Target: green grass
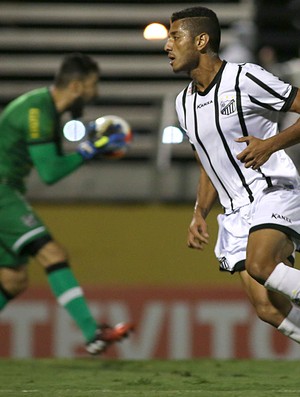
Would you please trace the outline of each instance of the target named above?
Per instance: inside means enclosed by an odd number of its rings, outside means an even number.
[[[225,396],[232,397],[272,397],[276,396],[295,397],[300,395],[300,361],[236,360],[207,360],[171,361],[167,360],[135,361],[109,360],[89,359],[44,359],[24,360],[0,359],[0,397],[18,397],[23,396],[46,397],[123,397],[127,396],[134,397],[221,397]]]

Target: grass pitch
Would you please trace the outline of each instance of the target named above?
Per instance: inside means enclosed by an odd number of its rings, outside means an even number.
[[[127,396],[134,397],[224,397],[271,397],[275,396],[292,397],[300,396],[300,361],[236,360],[198,360],[162,361],[158,360],[142,361],[107,360],[88,358],[86,359],[40,359],[24,360],[0,359],[0,397],[18,397],[23,396],[46,397],[123,397]]]

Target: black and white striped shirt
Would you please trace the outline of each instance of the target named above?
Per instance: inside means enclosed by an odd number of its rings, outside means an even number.
[[[278,133],[278,117],[280,111],[288,111],[297,93],[297,89],[281,80],[257,65],[248,63],[244,64],[228,63],[224,61],[221,68],[207,89],[203,92],[196,92],[193,81],[176,97],[176,110],[180,124],[197,152],[204,168],[218,192],[220,201],[227,214],[253,201],[257,193],[268,186],[282,181],[291,184],[298,185],[300,180],[297,170],[289,156],[282,150],[274,153],[266,163],[258,170],[247,169],[236,157],[245,147],[246,143],[235,142],[235,138],[251,135],[261,139],[265,139]]]

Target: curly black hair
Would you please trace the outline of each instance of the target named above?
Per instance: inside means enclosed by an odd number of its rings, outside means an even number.
[[[210,40],[210,47],[213,52],[218,53],[220,45],[221,35],[220,26],[218,18],[214,11],[208,8],[199,6],[200,7],[195,7],[187,8],[177,12],[174,12],[171,17],[171,21],[172,23],[178,20],[185,19],[184,24],[187,29],[193,37],[194,37],[203,32],[208,33]]]

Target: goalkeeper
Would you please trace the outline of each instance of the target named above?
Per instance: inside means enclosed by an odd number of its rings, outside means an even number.
[[[85,105],[96,96],[100,72],[97,63],[87,55],[76,53],[65,57],[51,86],[42,88],[26,93],[9,103],[0,116],[0,310],[27,288],[28,280],[27,264],[29,257],[33,257],[44,269],[52,291],[60,305],[64,307],[82,332],[86,345],[86,350],[91,354],[101,353],[111,344],[122,339],[133,327],[125,322],[114,327],[98,324],[91,314],[82,290],[72,272],[66,251],[54,238],[23,196],[26,191],[25,179],[29,174],[31,169],[35,167],[42,181],[50,185],[65,177],[83,165],[88,160],[99,154],[111,153],[123,147],[126,143],[120,139],[121,133],[112,134],[105,141],[104,145],[88,140],[80,144],[76,152],[66,155],[62,153],[60,119],[63,112],[70,111],[74,119],[80,116]]]

